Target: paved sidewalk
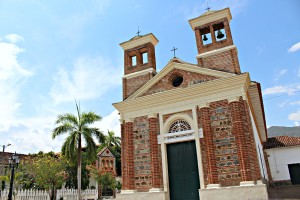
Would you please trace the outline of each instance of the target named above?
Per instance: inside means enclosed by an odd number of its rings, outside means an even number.
[[[272,200],[300,200],[300,185],[290,185],[288,186],[283,186],[269,187],[268,191],[269,195],[269,199]]]

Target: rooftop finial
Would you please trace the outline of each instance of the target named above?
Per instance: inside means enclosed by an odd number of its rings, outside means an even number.
[[[209,11],[211,8],[210,6],[209,8],[208,2],[207,0],[207,8],[205,10]]]
[[[170,50],[174,52],[174,58],[176,58],[175,51],[178,50],[178,49],[174,47],[172,48],[174,49]]]
[[[139,29],[139,25],[138,28],[138,32],[136,33],[138,37],[140,35],[141,31]]]

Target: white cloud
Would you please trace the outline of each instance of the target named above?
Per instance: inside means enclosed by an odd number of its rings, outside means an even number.
[[[274,81],[278,81],[280,77],[281,77],[287,73],[287,69],[283,69],[278,72],[275,72],[275,77]]]
[[[290,102],[291,105],[300,105],[300,101],[293,101],[295,102]]]
[[[294,121],[295,126],[299,126],[300,120],[300,110],[296,111],[298,112],[291,113],[288,115],[288,119],[292,121]]]
[[[7,35],[4,37],[8,42],[15,43],[22,41],[24,41],[24,38],[21,36],[17,34],[11,34]]]
[[[300,89],[300,84],[292,84],[294,85],[289,85],[281,86],[283,85],[275,86],[271,87],[264,90],[262,91],[263,95],[281,94],[285,94],[292,95]]]
[[[33,74],[32,72],[22,67],[18,59],[18,55],[25,50],[17,46],[16,44],[2,41],[0,44],[0,97],[1,101],[0,108],[1,112],[0,113],[0,131],[8,130],[8,128],[16,123],[15,119],[18,114],[18,109],[21,105],[21,102],[19,102],[19,94],[21,89],[27,78]]]
[[[72,71],[67,71],[64,69],[60,69],[54,77],[54,84],[51,89],[50,94],[55,103],[58,104],[62,102],[74,101],[74,99],[81,100],[93,99],[101,96],[111,88],[117,85],[121,85],[121,77],[120,73],[115,72],[120,70],[113,66],[110,62],[106,60],[101,57],[92,58],[86,57],[80,57],[74,64]]]
[[[299,78],[300,76],[300,68],[299,66],[298,73]]]
[[[106,135],[108,130],[113,131],[115,132],[116,136],[121,136],[120,126],[120,122],[119,121],[120,117],[117,110],[114,110],[111,114],[105,117],[103,117],[101,121],[96,123],[95,125]]]
[[[299,50],[300,50],[300,42],[297,43],[291,46],[288,50],[288,52],[293,53]]]

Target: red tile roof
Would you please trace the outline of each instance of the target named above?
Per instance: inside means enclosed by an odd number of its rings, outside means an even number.
[[[267,142],[264,143],[264,148],[267,149],[276,148],[292,146],[300,146],[300,137],[283,136],[280,136],[276,137],[268,138]]]

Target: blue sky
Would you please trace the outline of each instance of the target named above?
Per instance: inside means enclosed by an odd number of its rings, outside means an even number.
[[[157,69],[161,70],[173,56],[171,50],[174,46],[178,48],[176,56],[187,62],[196,63],[196,49],[195,36],[187,20],[203,14],[207,1],[195,0],[182,1],[178,0],[153,1],[139,0],[76,0],[72,1],[52,0],[0,0],[0,145],[11,143],[7,150],[25,153],[32,153],[40,150],[47,151],[59,151],[64,137],[51,140],[51,134],[57,114],[75,111],[74,99],[80,100],[82,109],[100,114],[104,119],[95,125],[105,132],[109,129],[113,130],[119,135],[118,113],[113,108],[112,103],[121,101],[122,97],[121,78],[123,74],[123,52],[119,44],[132,38],[136,34],[138,25],[142,34],[153,33],[160,41],[156,48]],[[300,120],[300,0],[274,0],[270,1],[248,0],[210,0],[209,3],[213,10],[230,7],[233,17],[231,28],[234,42],[238,49],[240,65],[243,72],[250,72],[251,79],[262,84],[267,126],[299,126]]]

